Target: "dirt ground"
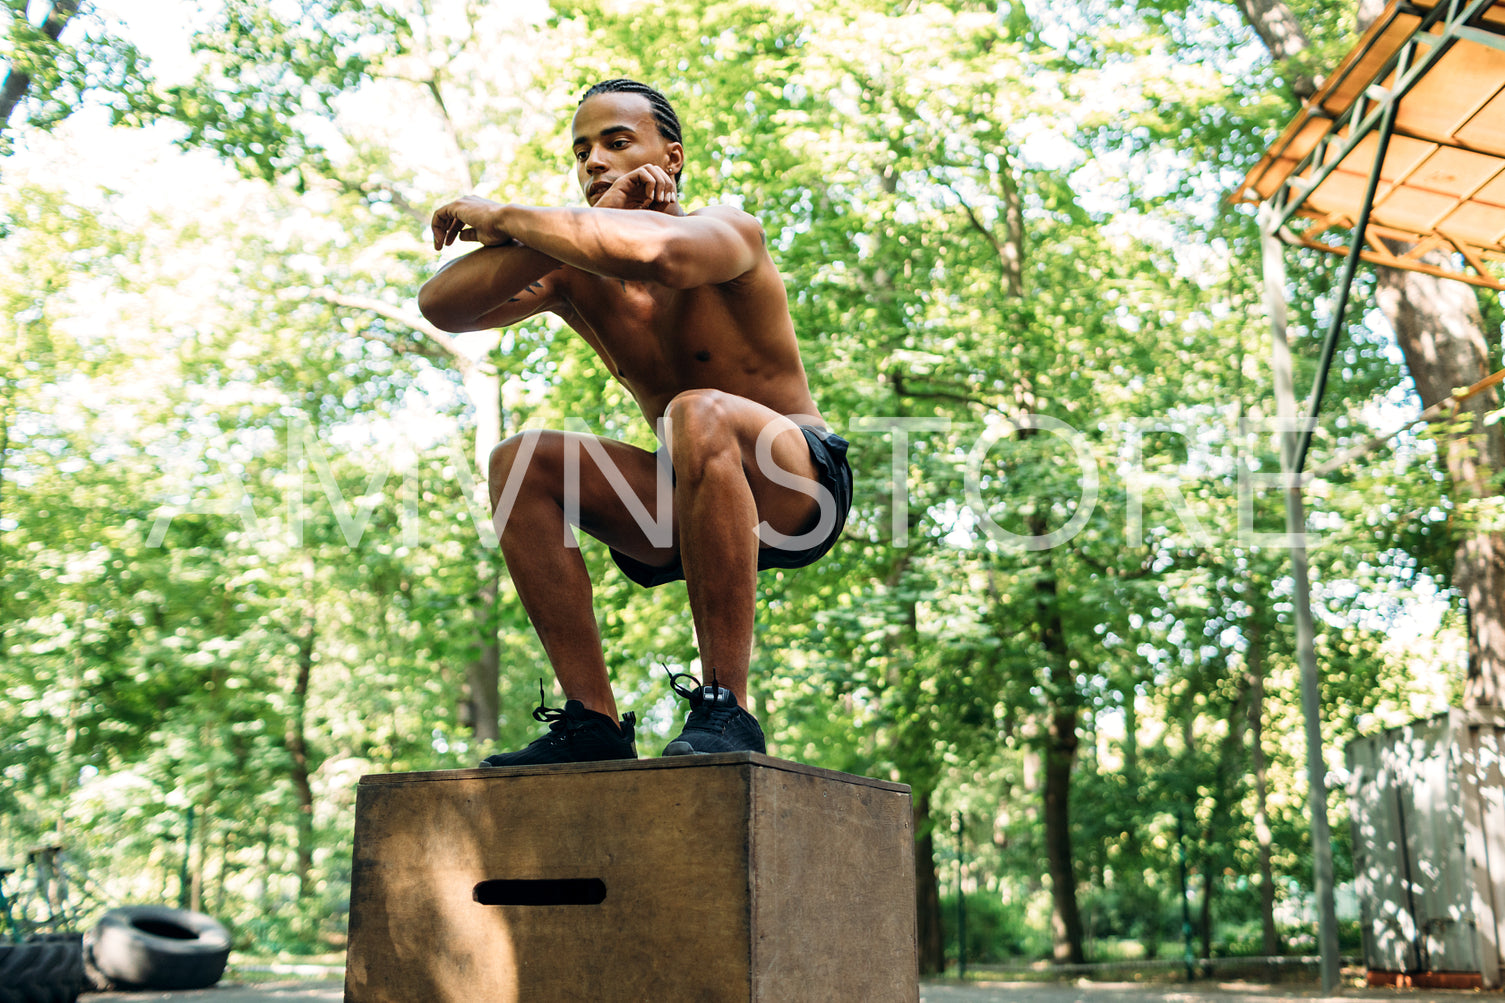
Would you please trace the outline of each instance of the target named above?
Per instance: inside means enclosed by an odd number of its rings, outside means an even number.
[[[1068,1003],[1273,1003],[1298,1000],[1313,1003],[1326,1000],[1389,1001],[1393,1003],[1462,1003],[1481,994],[1473,991],[1370,989],[1343,988],[1340,996],[1326,996],[1315,987],[1298,984],[1265,984],[1242,982],[1208,982],[1155,984],[1088,982],[1073,983],[976,983],[965,985],[942,983],[923,983],[921,989],[922,1003]]]

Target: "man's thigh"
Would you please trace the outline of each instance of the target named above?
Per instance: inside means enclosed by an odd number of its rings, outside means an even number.
[[[521,478],[525,476],[530,488],[552,501],[563,513],[566,521],[615,549],[654,566],[671,562],[678,553],[677,532],[673,506],[673,481],[667,458],[626,443],[585,433],[549,430],[523,432],[508,441],[516,446],[514,463],[502,474],[492,473],[512,483],[493,484],[498,529],[509,514],[510,505],[521,497]]]
[[[697,415],[685,410],[685,421],[671,425],[671,441],[675,456],[683,456],[698,448],[718,448],[730,441],[741,451],[742,467],[756,504],[759,520],[786,537],[803,531],[821,504],[822,495],[808,441],[796,420],[749,399],[722,392],[712,392],[693,407],[700,409]],[[674,436],[688,434],[691,441],[675,441]]]

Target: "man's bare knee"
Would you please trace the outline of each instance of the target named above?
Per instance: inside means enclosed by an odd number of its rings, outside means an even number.
[[[504,493],[515,498],[524,488],[536,488],[540,483],[539,476],[547,473],[549,459],[558,455],[560,432],[533,429],[512,435],[492,448],[488,460],[488,484],[491,506],[494,511]]]
[[[488,487],[491,509],[495,509],[500,495],[510,476],[522,447],[521,436],[514,435],[498,443],[491,449],[488,460]]]
[[[672,400],[665,411],[672,462],[678,478],[692,482],[700,481],[709,466],[719,461],[742,463],[740,448],[727,395],[720,391],[700,389],[681,393]]]
[[[724,426],[728,418],[729,404],[728,396],[724,392],[712,389],[696,389],[680,393],[670,401],[665,411],[665,417],[671,427],[671,434],[683,431],[703,432],[708,428]]]
[[[506,474],[511,468],[516,458],[520,445],[518,441],[519,436],[513,436],[498,443],[490,449],[488,464],[488,483],[495,483],[500,479],[505,479]]]

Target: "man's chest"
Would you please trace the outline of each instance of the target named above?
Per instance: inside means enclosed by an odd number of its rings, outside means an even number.
[[[698,291],[673,289],[656,283],[636,282],[591,276],[583,295],[576,300],[577,308],[590,317],[595,328],[612,330],[612,337],[635,340],[644,336],[652,336],[660,340],[682,326],[688,316],[693,314]]]
[[[712,340],[714,323],[706,307],[692,291],[677,290],[654,284],[629,282],[593,277],[571,301],[573,312],[572,326],[589,339],[623,382],[652,381],[671,377],[681,364],[705,349],[700,343]]]

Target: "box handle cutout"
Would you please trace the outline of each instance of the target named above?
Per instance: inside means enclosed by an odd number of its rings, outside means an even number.
[[[483,905],[518,906],[599,905],[607,895],[604,881],[598,878],[572,878],[568,879],[495,879],[482,881],[475,886],[473,896],[476,902]]]

